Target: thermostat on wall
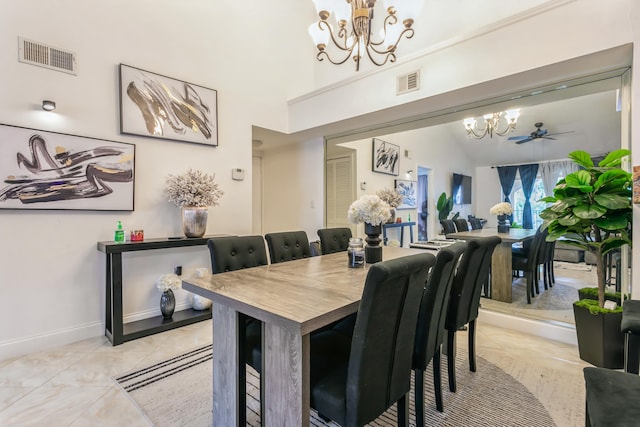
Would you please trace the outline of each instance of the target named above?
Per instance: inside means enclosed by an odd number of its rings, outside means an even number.
[[[232,170],[232,179],[235,180],[241,181],[244,180],[245,174],[245,170],[243,169],[235,168],[233,169]]]

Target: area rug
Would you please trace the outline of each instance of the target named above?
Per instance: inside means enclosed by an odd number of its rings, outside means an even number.
[[[578,290],[574,287],[562,284],[559,279],[551,288],[545,290],[541,279],[540,284],[540,293],[531,299],[531,304],[527,303],[527,287],[525,278],[521,278],[514,281],[512,288],[512,301],[513,307],[530,310],[572,310],[572,303],[578,300]]]
[[[446,356],[442,360],[443,381],[444,413],[439,413],[435,408],[431,367],[425,374],[425,424],[429,426],[474,426],[547,427],[555,425],[549,413],[535,396],[523,385],[501,369],[481,357],[477,358],[477,373],[469,372],[466,354],[460,353],[456,364],[458,388],[457,393],[449,393],[447,383],[447,367]],[[154,425],[160,427],[186,426],[195,427],[207,427],[212,425],[212,345],[199,348],[145,368],[115,377],[116,381]],[[247,425],[260,426],[259,407],[259,375],[248,366],[247,371]],[[384,427],[397,425],[395,406],[374,421],[371,426]],[[324,423],[312,409],[310,424],[314,426],[338,426],[334,423]],[[415,425],[415,413],[412,401],[410,411],[410,425]]]

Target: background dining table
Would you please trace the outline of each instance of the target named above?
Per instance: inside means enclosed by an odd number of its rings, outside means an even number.
[[[536,229],[516,229],[512,228],[506,233],[499,233],[497,228],[484,228],[480,229],[446,234],[446,238],[464,240],[496,236],[502,238],[501,242],[495,249],[492,257],[491,276],[491,299],[511,303],[512,301],[512,282],[513,278],[512,263],[512,247],[513,243],[522,242],[531,239],[535,236]]]
[[[239,312],[263,321],[263,401],[262,426],[308,426],[310,421],[309,379],[310,333],[357,311],[369,266],[349,269],[347,251],[201,277],[183,277],[183,289],[212,300],[213,330],[213,425],[228,426],[238,425],[238,411],[246,409],[238,407],[238,362]],[[424,252],[423,249],[383,247],[383,261]]]

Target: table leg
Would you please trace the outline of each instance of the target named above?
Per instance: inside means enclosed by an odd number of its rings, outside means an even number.
[[[404,228],[404,226],[401,226],[400,229],[400,247],[403,247]]]
[[[503,242],[497,245],[492,256],[491,279],[491,298],[495,300],[512,303],[512,244]]]
[[[268,427],[275,426],[281,427],[290,426],[309,426],[310,419],[309,398],[309,335],[302,336],[298,333],[293,333],[278,326],[270,323],[264,323],[263,344],[264,372],[265,400],[264,404],[265,412],[262,416],[264,426]]]
[[[238,313],[233,309],[214,301],[212,305],[213,329],[213,426],[239,426],[239,409],[238,364]]]

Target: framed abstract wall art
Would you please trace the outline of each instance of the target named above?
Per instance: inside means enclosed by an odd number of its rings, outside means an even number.
[[[217,99],[217,91],[122,64],[120,64],[120,133],[218,146]]]
[[[0,124],[0,209],[134,211],[134,179],[135,145],[105,140]]]
[[[417,209],[417,181],[403,180],[395,179],[395,188],[398,193],[402,196],[402,202],[396,209]]]
[[[373,157],[372,171],[382,173],[398,176],[399,172],[399,162],[400,146],[375,138],[373,138]]]

